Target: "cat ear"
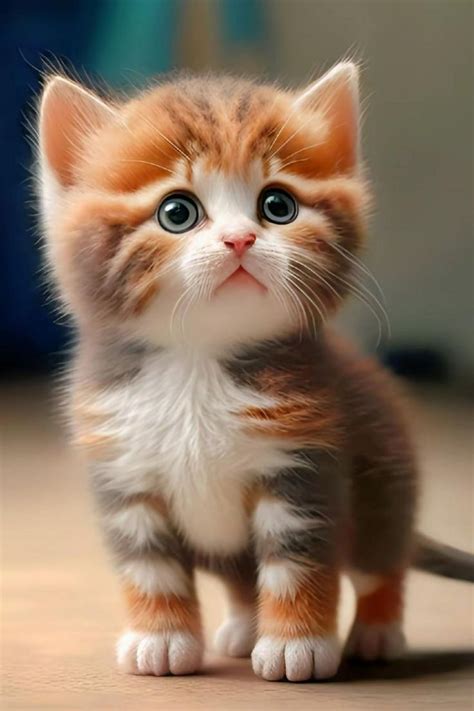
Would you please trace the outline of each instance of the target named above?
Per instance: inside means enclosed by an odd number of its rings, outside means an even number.
[[[54,77],[46,84],[41,101],[39,115],[39,156],[41,187],[44,209],[46,216],[62,192],[74,183],[74,167],[85,138],[92,132],[117,119],[115,110],[94,94],[75,83],[62,77]]]
[[[296,105],[305,111],[312,111],[324,115],[329,124],[328,140],[327,142],[334,159],[334,167],[341,172],[352,172],[357,168],[360,157],[360,144],[359,129],[360,117],[358,67],[353,62],[341,62],[310,86],[297,97]]]

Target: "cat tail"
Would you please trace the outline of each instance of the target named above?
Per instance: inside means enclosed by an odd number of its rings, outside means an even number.
[[[474,582],[474,555],[467,552],[445,544],[436,541],[422,534],[418,533],[416,537],[416,548],[413,563],[413,567],[433,574],[464,581]]]

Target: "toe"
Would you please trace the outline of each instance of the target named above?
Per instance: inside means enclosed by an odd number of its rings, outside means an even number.
[[[297,682],[305,681],[312,678],[325,679],[334,676],[337,672],[341,655],[339,642],[335,636],[316,637],[301,637],[290,640],[285,640],[269,637],[262,637],[258,642],[252,654],[252,661],[254,672],[265,680],[274,681],[286,678],[290,681]]]
[[[313,669],[313,653],[311,645],[309,641],[292,640],[286,644],[285,651],[285,664],[286,676],[289,681],[295,681],[295,682],[308,680],[312,677]]]
[[[119,666],[128,673],[136,674],[162,676],[169,674],[181,675],[194,673],[199,669],[202,661],[203,646],[201,640],[188,633],[177,632],[161,633],[148,633],[127,632],[120,639],[117,646],[117,658]]]
[[[340,643],[338,639],[334,634],[329,636],[313,638],[313,678],[320,680],[328,679],[335,676],[338,670],[340,664],[342,652]]]
[[[351,656],[359,658],[366,661],[374,661],[380,659],[394,659],[403,655],[405,647],[405,638],[400,623],[396,622],[388,624],[368,624],[357,621],[354,624],[348,639],[345,652],[346,656]]]
[[[191,635],[184,633],[176,633],[170,638],[168,655],[169,657],[169,669],[172,674],[181,675],[186,675],[194,673],[199,669],[202,659],[202,646],[201,642]]]
[[[216,634],[214,644],[219,653],[233,657],[249,657],[253,648],[255,640],[254,624],[251,618],[232,617],[225,621],[218,630]]]
[[[257,675],[268,681],[276,681],[285,677],[285,659],[284,654],[285,642],[268,637],[262,637],[257,643],[252,653],[252,663],[254,671]]]

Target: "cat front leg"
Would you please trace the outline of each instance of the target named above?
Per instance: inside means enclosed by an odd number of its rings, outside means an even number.
[[[347,641],[345,652],[347,656],[352,656],[368,661],[395,659],[403,655],[406,645],[403,629],[403,604],[405,571],[401,569],[385,575],[368,574],[352,571],[351,577],[357,597],[356,613],[354,622]]]
[[[258,640],[252,654],[253,669],[257,675],[267,680],[275,681],[286,677],[290,681],[330,678],[337,673],[342,651],[337,636],[337,612],[339,596],[340,570],[338,559],[338,507],[332,491],[324,491],[324,479],[321,492],[314,491],[318,481],[317,471],[288,471],[269,481],[256,506],[253,521],[259,561],[259,603]]]
[[[109,493],[102,493],[102,524],[116,563],[126,605],[128,620],[128,628],[119,639],[117,646],[117,658],[119,666],[128,673],[162,676],[168,674],[184,675],[194,673],[200,668],[203,654],[203,644],[200,615],[193,577],[192,562],[170,525],[163,502],[159,497],[143,495],[125,498],[114,496]]]
[[[218,629],[215,636],[214,643],[216,650],[222,654],[233,657],[249,657],[255,644],[256,634],[257,601],[256,590],[256,567],[253,557],[245,555],[237,560],[232,560],[231,564],[213,572],[219,576],[224,584],[227,595],[227,617]]]

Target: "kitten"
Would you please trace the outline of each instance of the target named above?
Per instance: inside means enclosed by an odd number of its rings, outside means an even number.
[[[44,87],[39,119],[40,190],[47,255],[64,303],[77,324],[78,347],[71,373],[70,399],[74,441],[86,451],[102,526],[116,564],[128,610],[128,629],[118,642],[118,661],[123,668],[135,674],[188,674],[199,670],[204,647],[194,579],[196,565],[220,575],[228,590],[229,616],[217,633],[217,649],[232,656],[252,655],[254,673],[268,680],[325,679],[336,674],[341,656],[336,623],[341,570],[351,572],[358,598],[356,617],[348,643],[349,652],[367,659],[394,656],[402,651],[403,586],[410,564],[465,579],[472,578],[472,558],[414,535],[418,475],[410,439],[392,382],[380,367],[326,331],[324,323],[351,290],[351,277],[363,240],[369,191],[360,167],[358,73],[353,63],[341,63],[301,93],[229,78],[181,78],[163,83],[127,101],[106,101],[68,79],[53,76]]]

